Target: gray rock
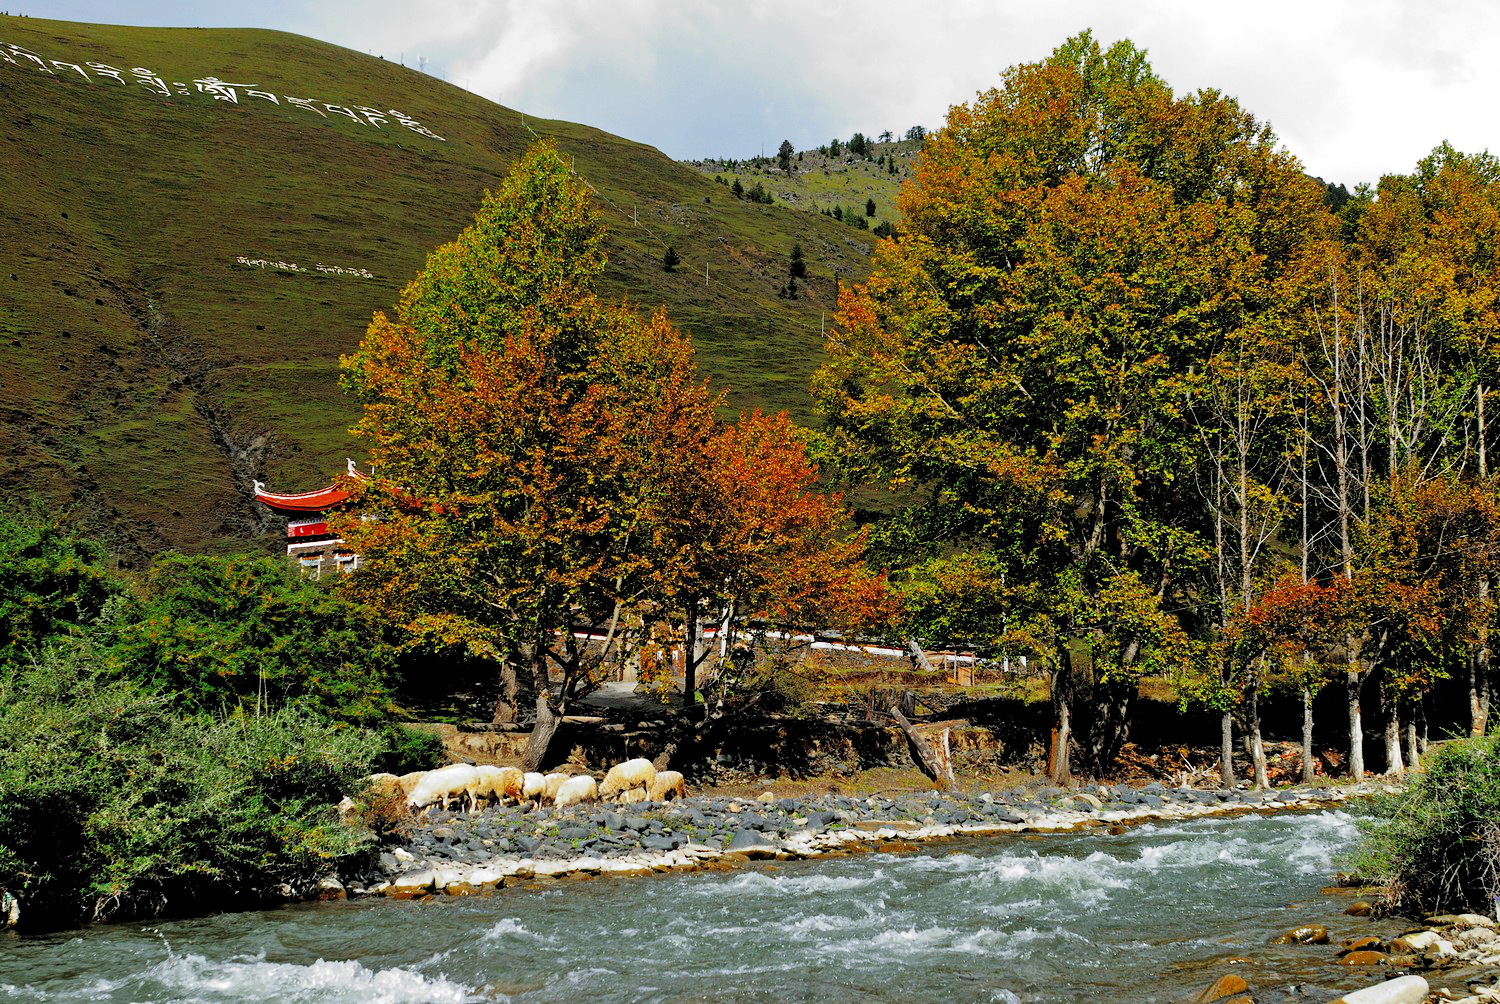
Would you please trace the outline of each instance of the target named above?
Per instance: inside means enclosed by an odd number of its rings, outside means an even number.
[[[742,829],[736,832],[728,845],[727,849],[731,851],[739,851],[768,846],[764,836],[756,830]]]
[[[625,827],[625,818],[622,814],[615,812],[606,812],[602,814],[600,822],[603,826],[611,830],[618,831]]]
[[[681,839],[674,835],[658,834],[645,834],[640,841],[640,845],[646,849],[655,850],[673,850],[682,843]]]
[[[645,817],[636,815],[623,818],[623,824],[624,828],[636,831],[641,831],[649,828],[651,821]]]

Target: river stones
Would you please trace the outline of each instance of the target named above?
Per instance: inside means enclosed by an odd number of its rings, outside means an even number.
[[[336,875],[331,873],[324,876],[318,881],[315,894],[315,898],[321,901],[332,901],[343,900],[347,898],[347,890],[343,884]]]
[[[1274,939],[1272,944],[1323,944],[1329,941],[1328,929],[1320,925],[1310,924],[1294,928]]]
[[[1369,902],[1361,900],[1352,904],[1343,911],[1345,915],[1354,916],[1370,916],[1373,912],[1373,907]]]
[[[1244,979],[1236,974],[1225,974],[1204,990],[1194,999],[1194,1004],[1212,1004],[1248,991],[1248,984]]]
[[[1410,933],[1394,939],[1390,943],[1390,950],[1397,953],[1410,954],[1420,954],[1440,940],[1440,936],[1435,931],[1425,930]]]
[[[1369,950],[1350,951],[1339,960],[1338,964],[1346,966],[1364,966],[1389,964],[1390,956],[1382,952]]]
[[[1386,946],[1380,938],[1375,936],[1367,936],[1362,938],[1352,939],[1345,942],[1339,954],[1344,955],[1356,951],[1384,951]]]
[[[385,891],[388,897],[396,899],[410,899],[430,894],[434,885],[436,876],[433,871],[426,870],[404,874],[394,879]]]
[[[1329,1004],[1422,1004],[1429,992],[1429,986],[1424,978],[1414,975],[1408,975],[1347,994]]]

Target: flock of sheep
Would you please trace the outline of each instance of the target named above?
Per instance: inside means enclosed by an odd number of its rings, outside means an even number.
[[[488,804],[504,805],[510,802],[539,808],[549,804],[559,809],[578,804],[599,801],[626,803],[663,800],[686,795],[683,775],[676,771],[656,771],[649,759],[637,758],[613,766],[599,783],[590,775],[571,776],[565,773],[539,774],[508,767],[453,765],[426,772],[416,772],[398,777],[387,772],[370,776],[370,792],[377,797],[404,797],[409,812],[424,813],[436,804],[447,810],[457,801],[472,815]]]

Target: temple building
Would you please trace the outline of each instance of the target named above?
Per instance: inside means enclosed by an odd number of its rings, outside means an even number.
[[[256,481],[254,487],[256,500],[288,519],[287,538],[287,556],[295,559],[303,572],[318,577],[327,572],[351,572],[358,566],[358,555],[345,548],[343,540],[329,531],[326,513],[342,506],[349,498],[350,493],[333,485],[313,491],[294,494],[280,494],[267,491],[263,483]],[[347,473],[350,478],[364,479],[352,460],[347,460]]]

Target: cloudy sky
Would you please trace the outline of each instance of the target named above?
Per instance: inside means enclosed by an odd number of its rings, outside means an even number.
[[[1351,185],[1410,167],[1444,138],[1463,150],[1499,149],[1500,4],[1450,0],[1273,0],[1235,4],[1180,0],[926,0],[379,0],[231,3],[178,0],[0,0],[0,9],[41,17],[148,25],[265,27],[291,31],[426,67],[453,83],[538,116],[579,121],[656,146],[674,158],[747,155],[774,150],[784,137],[800,149],[852,134],[941,125],[949,106],[993,85],[1007,65],[1040,59],[1066,37],[1088,27],[1105,43],[1125,36],[1148,50],[1153,66],[1179,93],[1211,86],[1232,95],[1272,126],[1310,173]]]

